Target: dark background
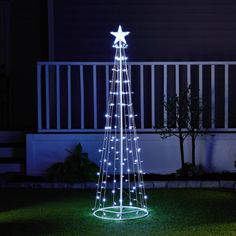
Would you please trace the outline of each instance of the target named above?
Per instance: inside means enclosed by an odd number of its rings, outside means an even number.
[[[131,32],[128,38],[129,48],[129,61],[215,61],[219,60],[226,61],[236,60],[236,0],[157,0],[135,1],[94,1],[88,0],[84,1],[72,0],[54,0],[54,41],[49,43],[54,44],[54,60],[59,61],[112,61],[114,51],[112,47],[113,36],[109,35],[109,31],[116,31],[119,24],[123,25],[123,29]],[[4,72],[9,83],[8,89],[9,93],[8,98],[7,124],[1,128],[12,129],[21,129],[36,130],[37,105],[36,98],[36,61],[48,60],[48,9],[46,0],[20,0],[22,1],[13,0],[9,1],[0,1],[2,9],[2,3],[8,3],[8,11],[1,15],[1,46],[0,50],[1,56],[1,64],[6,68]],[[10,17],[10,24],[5,23],[6,17]],[[235,88],[235,81],[230,84]]]
[[[136,1],[101,1],[55,0],[55,58],[58,60],[85,60],[90,61],[105,60],[113,60],[113,51],[109,50],[113,37],[109,35],[109,31],[117,30],[118,25],[121,24],[125,30],[132,31],[127,40],[131,42],[129,48],[129,60],[134,61],[171,61],[198,60],[202,61],[207,60],[235,60],[236,50],[235,44],[236,34],[236,2],[232,0],[219,1],[219,0],[156,0]]]

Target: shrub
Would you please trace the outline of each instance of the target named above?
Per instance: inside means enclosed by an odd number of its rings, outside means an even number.
[[[205,173],[201,166],[195,166],[191,163],[187,163],[189,162],[185,163],[184,164],[183,168],[177,169],[176,172],[176,177],[182,177],[187,178],[203,176]]]
[[[81,144],[79,144],[81,143],[77,144],[74,150],[72,151],[67,150],[70,154],[65,160],[64,162],[59,162],[54,164],[47,169],[46,170],[44,174],[44,179],[48,181],[55,181],[71,183],[77,183],[89,181],[95,181],[97,178],[96,173],[98,172],[99,168],[97,165],[88,159],[88,154],[83,152]]]

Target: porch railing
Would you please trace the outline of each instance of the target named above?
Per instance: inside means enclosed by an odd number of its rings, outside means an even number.
[[[233,88],[236,83],[236,61],[224,62],[216,61],[218,62],[129,62],[128,65],[129,72],[134,90],[134,107],[139,116],[137,124],[138,131],[149,132],[155,131],[152,129],[159,121],[168,119],[168,115],[163,106],[163,101],[174,95],[179,95],[182,89],[190,84],[195,86],[199,103],[206,103],[209,109],[203,113],[200,122],[211,131],[236,131],[236,114],[234,111],[233,104],[236,99],[236,95]],[[38,132],[101,132],[105,123],[104,117],[109,90],[109,80],[111,77],[111,70],[113,63],[109,62],[37,62],[37,87],[38,109]]]

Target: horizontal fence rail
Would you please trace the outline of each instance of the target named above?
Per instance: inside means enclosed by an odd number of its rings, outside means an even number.
[[[131,86],[134,93],[132,96],[134,107],[134,111],[138,114],[136,122],[138,131],[147,132],[155,132],[153,128],[167,120],[171,119],[165,110],[163,105],[169,98],[180,95],[186,87],[191,84],[195,92],[194,96],[198,99],[199,105],[204,105],[206,108],[199,118],[200,125],[210,131],[223,132],[236,131],[236,109],[234,109],[234,104],[236,100],[236,94],[233,89],[236,88],[236,62],[218,62],[128,62],[128,71],[132,82]],[[109,91],[109,81],[112,75],[113,62],[37,62],[37,86],[38,108],[38,132],[102,132],[105,124],[105,116]]]

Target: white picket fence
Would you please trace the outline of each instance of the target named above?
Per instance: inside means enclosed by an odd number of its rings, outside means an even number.
[[[106,103],[109,92],[109,80],[111,77],[111,70],[113,63],[109,62],[37,62],[37,86],[38,108],[38,132],[43,132],[47,133],[58,132],[64,133],[73,132],[103,132],[103,127],[99,126],[98,121],[105,115],[105,110],[99,110],[98,104],[101,104],[101,96],[98,95],[98,89],[104,87],[103,99]],[[192,83],[193,67],[197,75],[198,93],[199,102],[201,105],[203,99],[205,71],[206,67],[210,71],[210,75],[208,89],[210,92],[210,110],[208,119],[210,120],[209,131],[220,132],[236,131],[236,127],[229,126],[229,74],[236,69],[236,61],[223,62],[128,62],[129,73],[133,86],[134,81],[138,82],[136,88],[139,92],[133,96],[138,96],[139,116],[140,121],[137,130],[144,132],[154,132],[153,128],[156,124],[157,116],[157,106],[162,109],[163,119],[165,120],[168,116],[161,103],[157,99],[157,95],[156,83],[159,83],[157,74],[162,70],[162,101],[166,101],[171,86],[175,89],[175,94],[179,96],[182,78],[183,76],[186,80],[185,85],[186,86]],[[219,66],[222,70],[224,74],[220,76],[224,83],[223,94],[223,125],[218,128],[215,122],[217,105],[216,100],[216,79]],[[75,67],[77,69],[78,91],[78,107],[72,105],[72,83],[75,78],[72,71]],[[75,108],[80,110],[75,111],[79,114],[79,124],[75,126],[72,121]],[[86,106],[92,106],[92,118],[87,122]],[[150,113],[149,115],[150,122],[145,122],[145,110],[148,106]],[[169,73],[171,69],[173,72],[174,80],[172,79],[173,86],[170,84]],[[91,97],[90,105],[86,101],[86,95]],[[103,85],[99,84],[98,78],[102,79]],[[90,95],[87,94],[87,88],[92,91]],[[90,70],[90,75],[86,75],[85,71]],[[145,80],[149,81],[148,85],[144,86]],[[149,102],[145,102],[145,98],[150,97]],[[62,104],[67,107],[62,111]],[[103,70],[102,75],[97,71]],[[88,79],[90,84],[85,85]],[[62,74],[62,67],[64,71]],[[134,72],[135,67],[135,76]]]

